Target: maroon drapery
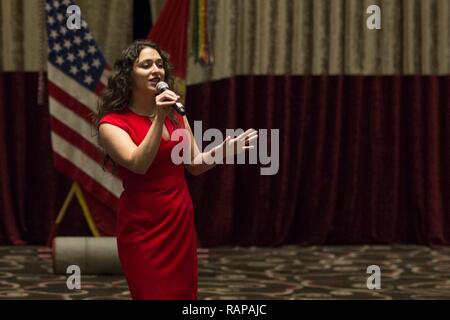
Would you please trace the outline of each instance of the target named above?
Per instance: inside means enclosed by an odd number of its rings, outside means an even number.
[[[280,169],[276,176],[260,176],[256,165],[240,165],[217,169],[190,181],[196,208],[198,230],[205,245],[235,244],[248,245],[252,244],[267,245],[290,243],[314,244],[335,243],[449,243],[450,237],[449,177],[450,149],[450,77],[420,76],[244,76],[188,87],[187,104],[190,122],[198,118],[204,121],[203,128],[280,128]]]
[[[194,201],[199,238],[204,246],[231,244],[250,245],[349,243],[450,243],[449,169],[450,157],[450,76],[242,76],[188,87],[186,103],[190,122],[202,119],[204,128],[276,128],[280,129],[280,167],[276,176],[260,176],[258,165],[222,165],[201,176],[188,178]],[[37,73],[0,73],[0,244],[27,242],[33,244],[44,244],[51,225],[70,187],[70,181],[53,168],[49,129],[48,107],[37,106]],[[61,234],[89,234],[78,207],[73,204]]]

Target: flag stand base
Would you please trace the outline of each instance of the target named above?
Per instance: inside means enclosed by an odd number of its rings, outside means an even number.
[[[77,182],[73,182],[68,194],[67,195],[54,223],[50,232],[49,236],[47,240],[47,246],[52,248],[52,242],[56,234],[58,227],[62,221],[67,211],[67,209],[74,196],[75,196],[81,208],[86,221],[91,232],[94,237],[99,237],[100,233],[97,228],[93,219],[82,191]]]

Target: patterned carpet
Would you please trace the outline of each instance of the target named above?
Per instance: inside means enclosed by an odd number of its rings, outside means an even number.
[[[250,247],[223,247],[210,249],[208,254],[203,254],[199,260],[199,299],[206,299],[400,299],[450,299],[450,247],[439,247],[405,246],[313,246],[309,247],[287,246],[272,248]],[[80,290],[68,290],[66,284],[66,275],[53,275],[51,256],[41,247],[20,247],[0,246],[0,299],[130,299],[125,279],[121,276],[82,276]],[[370,275],[366,272],[369,265],[378,265],[381,270],[381,289],[368,289],[366,283]]]

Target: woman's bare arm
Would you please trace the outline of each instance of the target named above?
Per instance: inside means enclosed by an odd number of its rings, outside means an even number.
[[[223,160],[225,157],[237,154],[243,151],[255,148],[244,143],[245,142],[249,143],[258,138],[257,132],[253,129],[250,129],[236,138],[227,137],[223,143],[206,152],[201,153],[195,140],[190,126],[186,116],[184,116],[184,124],[189,133],[191,144],[191,163],[184,166],[192,175],[197,176],[213,168],[216,164],[215,162],[209,163],[212,161],[205,162],[206,158],[213,159],[216,157],[216,152],[219,152]],[[238,141],[241,142],[239,145]]]
[[[120,165],[137,174],[145,174],[152,163],[156,155],[160,145],[161,138],[164,122],[161,118],[155,118],[152,125],[140,145],[138,146],[132,141],[130,137],[125,131],[118,127],[107,123],[101,124],[99,128],[100,144],[113,160]]]

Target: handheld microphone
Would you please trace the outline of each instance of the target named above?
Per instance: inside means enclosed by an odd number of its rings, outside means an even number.
[[[163,81],[159,81],[156,86],[157,94],[160,94],[166,90],[170,89],[169,88],[169,85],[165,82]],[[179,114],[184,116],[186,113],[185,107],[179,102],[176,102],[176,103],[172,105],[173,109]]]

